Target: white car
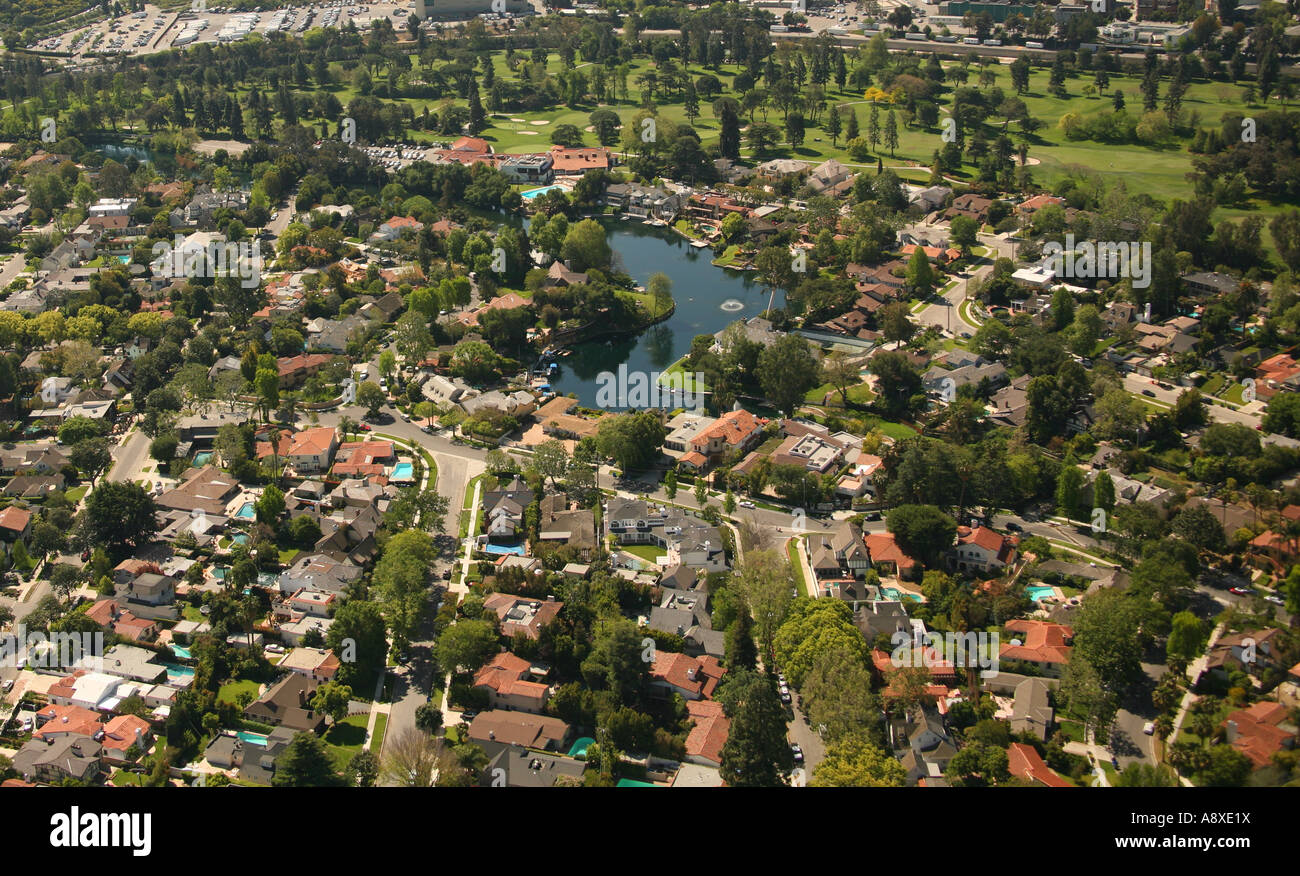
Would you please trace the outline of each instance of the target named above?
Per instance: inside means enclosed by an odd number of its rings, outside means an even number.
[[[1154,723],[1149,721],[1143,725],[1142,732],[1147,735],[1154,735]]]
[[[754,503],[748,500],[742,500],[737,503],[740,507],[748,509],[753,509],[756,507]]]

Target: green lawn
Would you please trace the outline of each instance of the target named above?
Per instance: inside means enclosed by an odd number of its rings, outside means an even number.
[[[378,757],[382,751],[382,746],[385,738],[388,715],[381,712],[376,715],[376,721],[374,733],[371,743],[370,751]]]
[[[217,697],[218,702],[237,703],[239,694],[243,691],[248,691],[255,697],[257,696],[260,686],[257,682],[250,680],[240,680],[224,683],[219,689]]]
[[[66,491],[65,496],[69,502],[75,504],[81,500],[89,490],[89,485],[77,486]]]
[[[811,596],[809,583],[800,561],[799,554],[801,547],[799,538],[792,538],[787,542],[786,553],[791,566],[792,573],[797,579],[799,588],[803,595]]]
[[[623,545],[618,549],[634,555],[651,563],[657,563],[658,558],[664,555],[665,550],[654,545],[638,544],[631,545]]]
[[[337,770],[342,771],[350,760],[363,746],[365,739],[365,733],[368,722],[368,713],[346,717],[343,721],[333,725],[323,737]]]

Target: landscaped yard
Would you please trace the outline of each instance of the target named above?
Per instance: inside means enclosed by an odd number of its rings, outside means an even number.
[[[348,762],[363,746],[369,714],[361,714],[347,717],[341,722],[334,725],[325,733],[324,740],[339,772],[345,769]]]
[[[244,691],[250,692],[255,699],[260,689],[260,685],[256,682],[251,680],[230,681],[220,687],[217,697],[218,702],[237,703],[239,694]]]
[[[657,563],[658,559],[664,555],[664,549],[653,545],[639,544],[634,545],[622,545],[619,549],[634,555],[651,563]]]

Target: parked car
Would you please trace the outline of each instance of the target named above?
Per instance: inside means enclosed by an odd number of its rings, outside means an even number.
[[[1023,528],[1018,524],[1013,521],[1006,522],[1005,528],[1009,531],[1014,532],[1022,532]]]
[[[0,683],[0,690],[6,693],[10,692],[14,686],[14,679],[5,679],[1,685]]]
[[[1154,722],[1148,721],[1143,725],[1142,732],[1147,735],[1154,735]]]
[[[1285,600],[1278,596],[1273,594],[1271,594],[1265,597],[1266,601],[1280,606],[1285,605]]]
[[[1233,594],[1242,596],[1254,593],[1253,589],[1246,587],[1237,586],[1230,588],[1229,592],[1233,593]]]
[[[797,744],[792,743],[790,747],[795,763],[804,763],[804,755],[800,746]]]
[[[737,503],[740,507],[748,509],[753,509],[757,506],[752,501],[746,500],[742,500]]]
[[[1149,389],[1143,389],[1141,392],[1142,395],[1150,397],[1155,397],[1155,393]]]

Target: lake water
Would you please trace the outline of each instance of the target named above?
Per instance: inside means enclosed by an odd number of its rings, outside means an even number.
[[[551,388],[560,395],[574,394],[584,406],[595,407],[598,373],[605,371],[615,372],[625,362],[629,371],[663,371],[688,352],[696,335],[716,333],[732,322],[757,316],[768,307],[769,293],[749,274],[713,267],[713,250],[690,248],[688,240],[673,230],[624,221],[604,221],[615,257],[615,264],[644,287],[654,272],[662,272],[672,280],[672,294],[677,307],[671,317],[636,336],[594,340],[573,346],[571,355],[558,359],[562,371],[550,379]],[[773,306],[782,306],[779,297]]]

